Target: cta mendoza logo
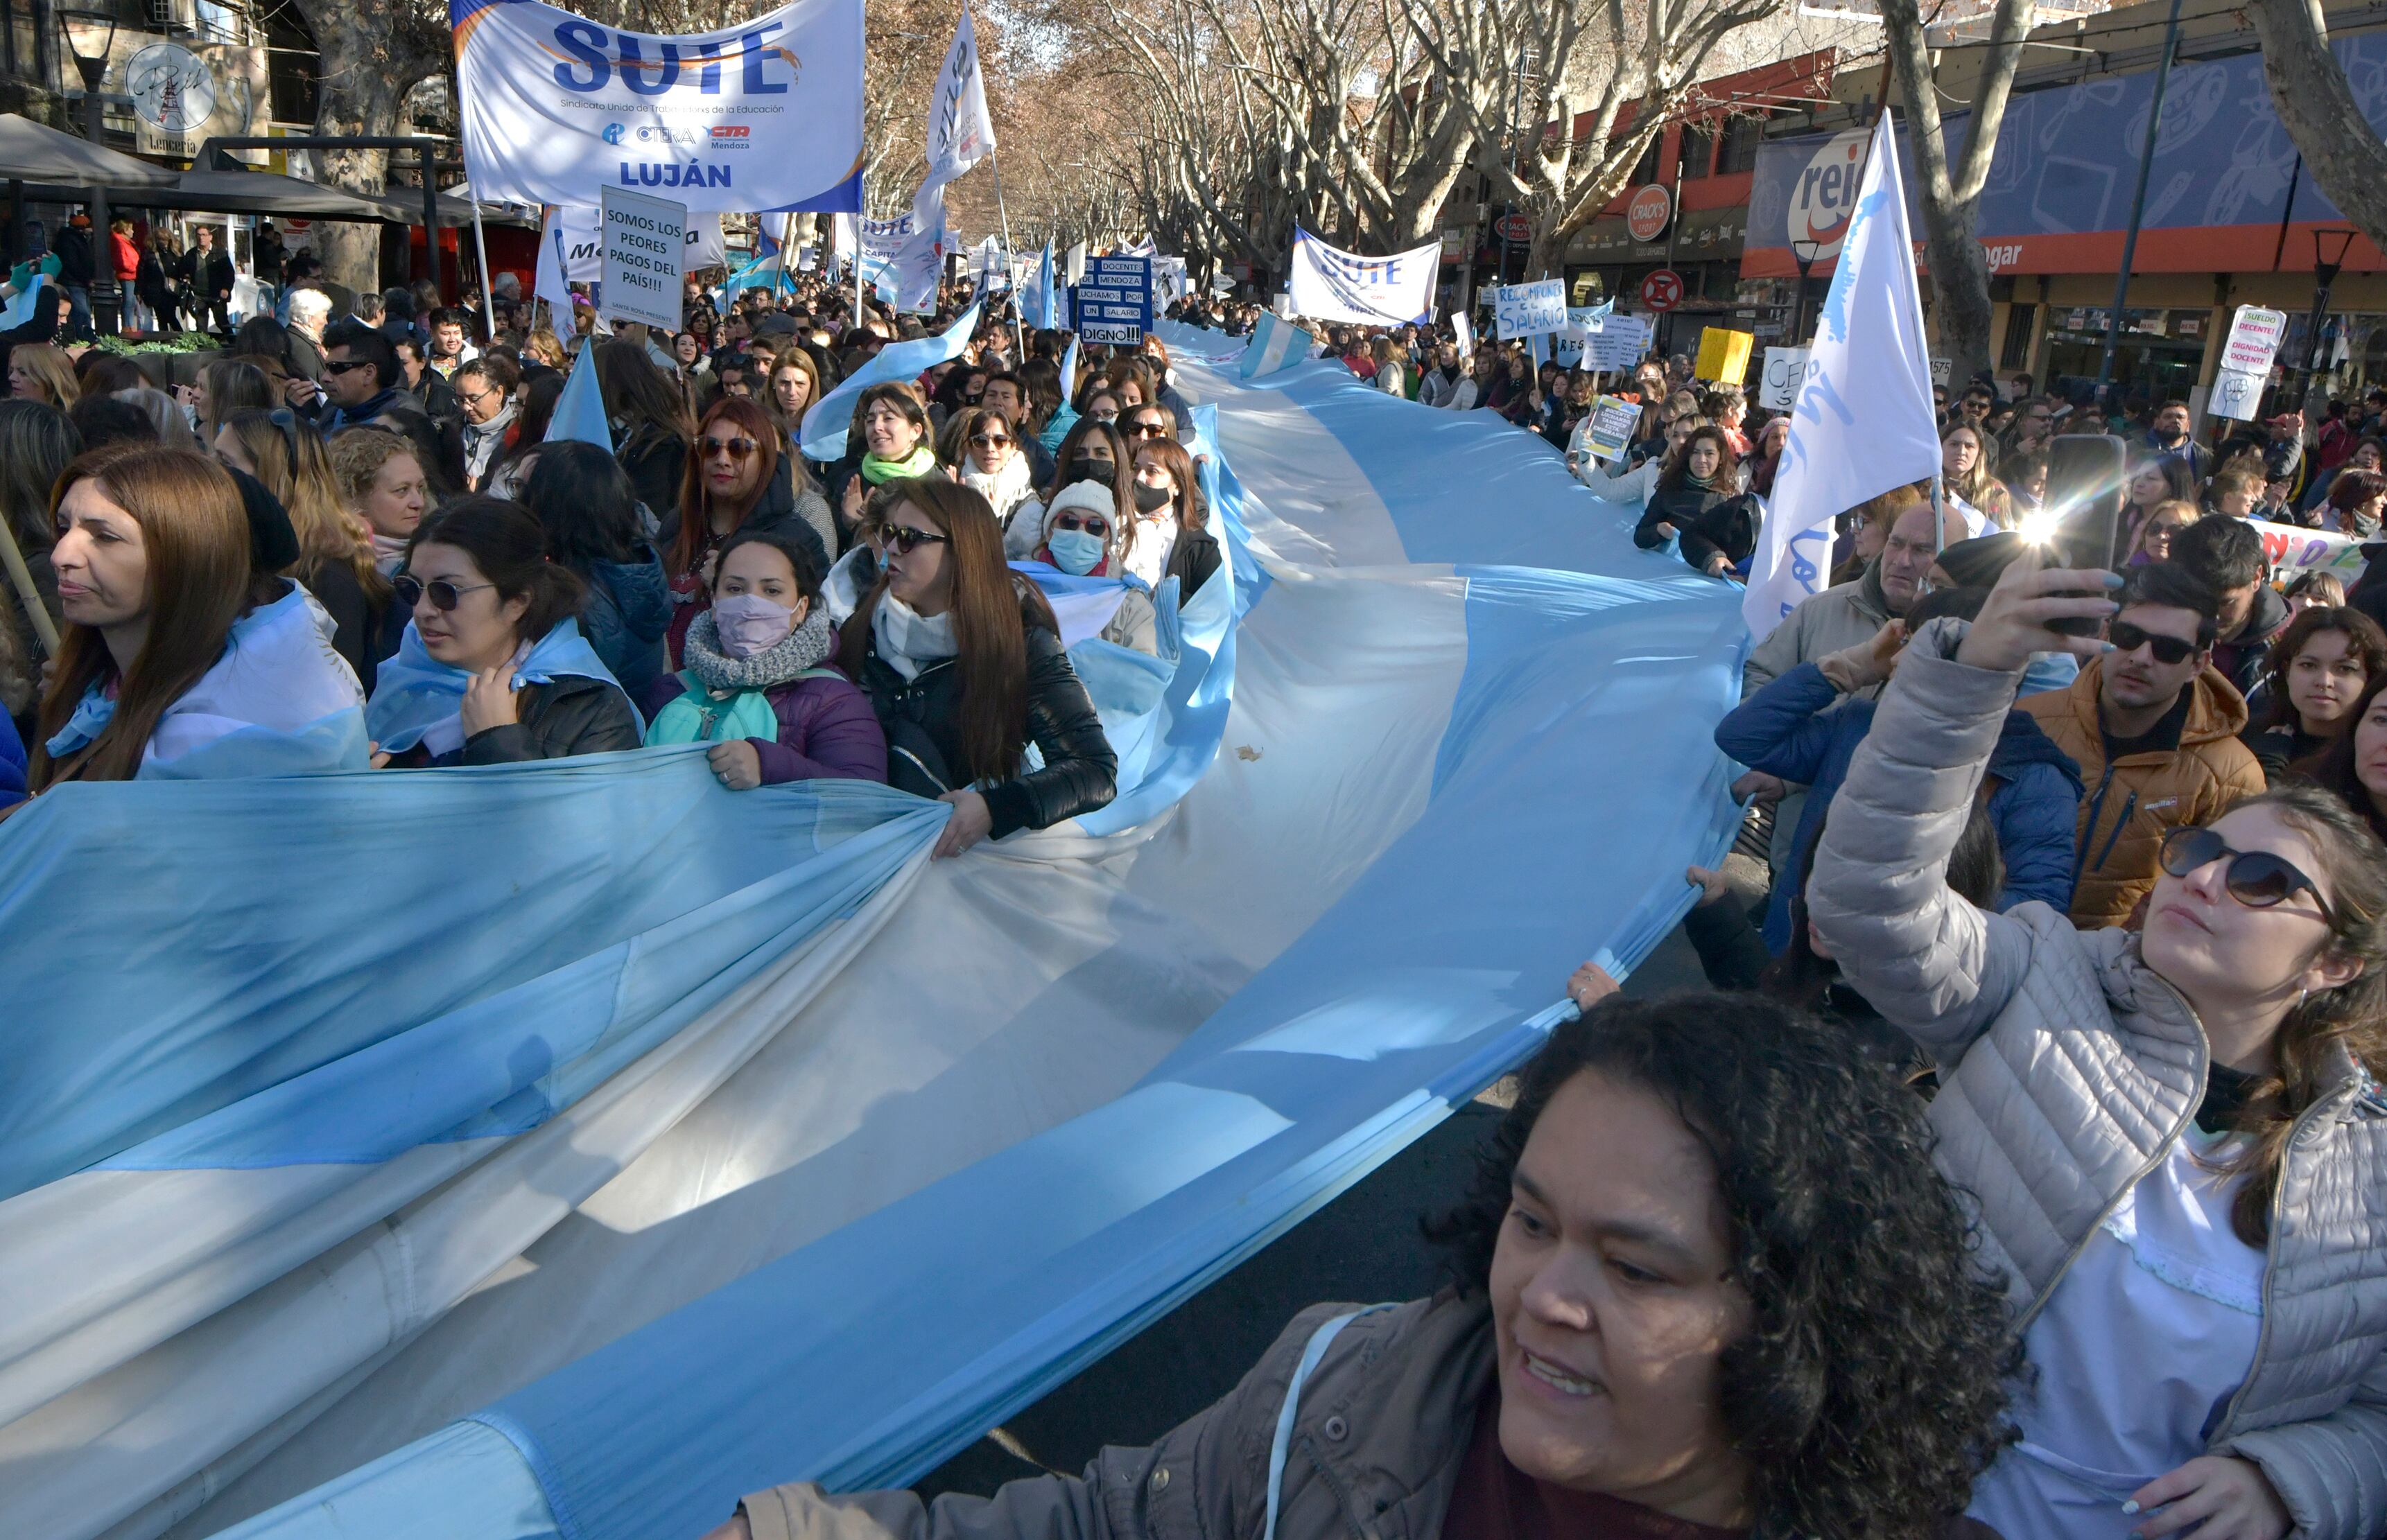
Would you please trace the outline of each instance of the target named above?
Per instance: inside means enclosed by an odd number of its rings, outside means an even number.
[[[751,146],[751,127],[747,125],[715,125],[709,130],[709,142],[714,150],[741,150]]]
[[[1843,132],[1823,145],[1799,174],[1788,199],[1786,235],[1788,242],[1814,241],[1819,259],[1837,255],[1846,236],[1855,208],[1871,133],[1861,129]]]

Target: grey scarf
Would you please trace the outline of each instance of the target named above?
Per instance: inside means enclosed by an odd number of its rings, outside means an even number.
[[[833,650],[836,638],[826,612],[815,603],[806,619],[777,644],[746,659],[734,659],[720,650],[716,626],[710,610],[699,614],[690,624],[682,644],[682,663],[708,689],[718,692],[767,688],[789,682],[825,661]]]

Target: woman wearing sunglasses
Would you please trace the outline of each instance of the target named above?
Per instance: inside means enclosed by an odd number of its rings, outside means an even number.
[[[1101,639],[1151,655],[1157,655],[1156,616],[1149,586],[1127,574],[1119,552],[1129,532],[1117,519],[1112,491],[1093,482],[1080,482],[1064,488],[1042,512],[1042,539],[1029,558],[1076,576],[1109,579],[1118,586],[1119,605],[1099,634]]]
[[[947,480],[915,479],[890,485],[878,532],[884,561],[879,578],[840,630],[840,663],[870,698],[888,740],[890,785],[955,805],[933,853],[943,858],[1022,828],[1042,828],[1104,806],[1115,796],[1117,762],[1091,701],[1061,646],[1057,623],[1042,592],[1005,566],[1000,531],[983,497]],[[1042,765],[1028,770],[1023,754],[1031,741]]]
[[[1044,510],[1064,487],[1081,481],[1092,481],[1112,491],[1121,528],[1133,515],[1131,473],[1131,455],[1126,439],[1115,423],[1092,415],[1080,416],[1063,439],[1055,456],[1053,478],[1035,499],[1022,502],[1004,526],[1005,553],[1015,560],[1028,559],[1042,536]]]
[[[720,542],[741,528],[784,529],[819,547],[815,560],[825,571],[836,544],[827,501],[813,486],[798,457],[780,453],[778,432],[762,405],[745,398],[723,397],[707,409],[681,485],[677,530],[668,538],[665,562],[676,608],[668,637],[671,657],[676,661],[689,622],[709,602],[714,563]]]
[[[2078,591],[2114,574],[2041,570],[2035,550],[2011,562],[1976,622],[1934,621],[1912,640],[1848,773],[1824,833],[1808,892],[1812,926],[1855,988],[1939,1061],[1937,1164],[1978,1208],[1987,1260],[2002,1271],[2036,1379],[2015,1399],[2022,1437],[1975,1488],[1972,1513],[2008,1537],[2360,1540],[2387,1527],[2387,1262],[2377,1194],[2387,1190],[2387,1099],[2375,1078],[2387,1064],[2387,854],[2336,797],[2305,787],[2258,794],[2165,836],[2143,928],[2079,929],[2043,903],[1987,915],[1949,892],[1945,868],[2026,664],[2040,650],[2098,656],[2101,640],[2050,630],[2054,619],[2109,620],[2116,604]]]
[[[1008,415],[990,408],[966,407],[955,414],[949,428],[954,448],[945,462],[954,478],[987,499],[999,522],[1007,524],[1017,508],[1032,494],[1029,465],[1017,427]]]
[[[535,516],[516,503],[486,496],[467,496],[424,520],[392,586],[413,614],[397,655],[383,666],[366,715],[378,765],[413,767],[532,762],[639,747],[643,729],[632,704],[581,634],[574,618],[584,595],[580,578],[547,556],[545,533]]]

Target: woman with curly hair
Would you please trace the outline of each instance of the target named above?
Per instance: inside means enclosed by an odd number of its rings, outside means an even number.
[[[1449,1247],[1456,1288],[1395,1306],[1320,1306],[1303,1313],[1224,1399],[1145,1448],[1106,1448],[1081,1478],[1053,1475],[1012,1483],[992,1499],[945,1496],[930,1512],[909,1492],[831,1496],[808,1483],[755,1493],[711,1540],[785,1540],[795,1534],[1150,1536],[1150,1540],[1337,1540],[1349,1535],[1723,1539],[1741,1535],[1926,1540],[1954,1528],[1975,1478],[2006,1441],[2004,1373],[2014,1359],[2000,1288],[1977,1267],[1961,1204],[1933,1172],[1923,1107],[1842,1034],[1760,997],[1698,994],[1650,1002],[1610,998],[1558,1031],[1524,1072],[1519,1096],[1484,1155],[1469,1203],[1433,1232]]]
[[[2078,930],[2065,913],[2039,902],[1989,915],[1951,892],[1945,868],[2027,664],[2053,648],[2092,656],[2101,640],[2052,630],[2052,621],[2110,619],[2106,573],[2045,569],[2029,550],[2008,565],[1976,621],[1934,620],[1910,640],[1837,795],[1807,889],[1811,924],[1850,983],[1939,1064],[1937,1164],[1979,1213],[1986,1259],[2002,1274],[2036,1382],[2016,1407],[2023,1438],[1980,1483],[1971,1512],[2007,1536],[2066,1540],[2192,1534],[2210,1540],[2370,1540],[2387,1527],[2387,1271],[2377,1199],[2387,1171],[2387,853],[2338,798],[2305,786],[2242,797],[2208,826],[2179,825],[2164,837],[2142,924]]]

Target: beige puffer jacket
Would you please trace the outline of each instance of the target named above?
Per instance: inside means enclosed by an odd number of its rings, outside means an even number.
[[[2020,1326],[2037,1313],[2109,1209],[2160,1161],[2191,1118],[2204,1089],[2210,1051],[2201,1025],[2180,996],[2141,961],[2136,935],[2118,929],[2077,932],[2064,915],[2033,902],[2001,915],[1979,912],[1947,890],[1944,871],[2020,678],[1954,663],[1963,622],[1930,624],[1906,650],[1832,808],[1811,877],[1810,916],[1850,983],[1940,1060],[1942,1086],[1931,1107],[1941,1170],[1977,1200],[1989,1259],[2006,1268]],[[2212,1434],[2207,1450],[2256,1461],[2291,1510],[2298,1540],[2372,1540],[2387,1521],[2387,1094],[2347,1055],[2325,1094],[2297,1119],[2272,1216],[2262,1333],[2249,1377]]]

